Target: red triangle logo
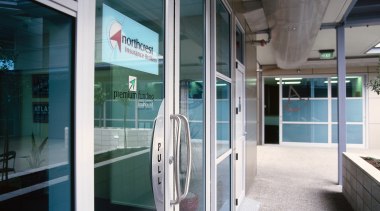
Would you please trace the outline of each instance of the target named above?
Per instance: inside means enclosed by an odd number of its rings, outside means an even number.
[[[121,51],[121,30],[119,30],[119,31],[115,33],[115,34],[110,37],[110,40],[116,41],[118,45],[119,51]]]

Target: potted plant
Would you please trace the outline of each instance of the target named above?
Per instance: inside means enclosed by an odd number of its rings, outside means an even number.
[[[366,87],[372,91],[376,92],[379,96],[380,94],[380,58],[379,56],[379,61],[377,69],[378,71],[378,76],[377,74],[376,78],[369,80],[369,81],[366,85]]]

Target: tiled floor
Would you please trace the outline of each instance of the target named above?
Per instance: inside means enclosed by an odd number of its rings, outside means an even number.
[[[247,198],[253,200],[252,206],[243,207],[238,211],[252,211],[257,210],[255,205],[259,204],[259,211],[325,211],[348,211],[352,210],[342,193],[342,187],[337,185],[337,148],[296,147],[273,145],[265,145],[263,146],[258,146],[258,172],[254,182],[247,191]],[[348,149],[348,151],[362,154],[367,152],[367,150],[355,149]],[[375,154],[380,153],[380,151],[373,150],[368,154]]]

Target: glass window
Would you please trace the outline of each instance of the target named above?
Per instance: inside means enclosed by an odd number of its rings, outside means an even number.
[[[243,64],[244,64],[244,35],[238,26],[236,29],[236,59]]]
[[[227,211],[231,210],[231,156],[226,157],[222,162],[217,165],[217,192],[216,190],[217,196],[217,210],[220,211]]]
[[[72,206],[72,171],[71,149],[72,145],[72,99],[73,49],[74,19],[56,11],[44,7],[32,1],[2,1],[0,8],[0,138],[0,170],[1,174],[0,187],[0,210],[71,210]]]
[[[217,86],[216,84],[217,94],[216,106],[217,112],[217,156],[220,156],[231,148],[231,128],[230,130],[231,122],[231,106],[230,108],[231,102],[231,98],[230,94],[231,92],[230,83],[217,78]]]
[[[229,77],[231,76],[231,54],[230,47],[231,49],[230,28],[231,21],[230,18],[230,14],[221,1],[217,0],[216,3],[216,53],[217,71]]]

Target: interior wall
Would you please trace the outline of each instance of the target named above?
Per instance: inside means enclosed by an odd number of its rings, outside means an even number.
[[[366,133],[365,137],[366,145],[369,149],[380,149],[380,139],[377,137],[380,137],[380,110],[378,109],[380,106],[380,95],[378,95],[374,92],[366,89],[367,104],[366,105],[367,114],[366,125]],[[336,68],[312,69],[304,69],[296,70],[298,69],[289,70],[285,70],[279,69],[275,67],[266,66],[262,72],[263,76],[296,76],[319,75],[333,75],[337,73]],[[347,74],[361,74],[367,75],[368,80],[376,78],[378,72],[377,67],[361,66],[363,67],[347,67]]]
[[[380,134],[380,95],[372,91],[368,90],[367,113],[368,116],[367,121],[367,145],[369,149],[380,149],[380,138],[379,140]],[[370,73],[368,76],[369,80],[373,79],[377,77],[377,73]]]

